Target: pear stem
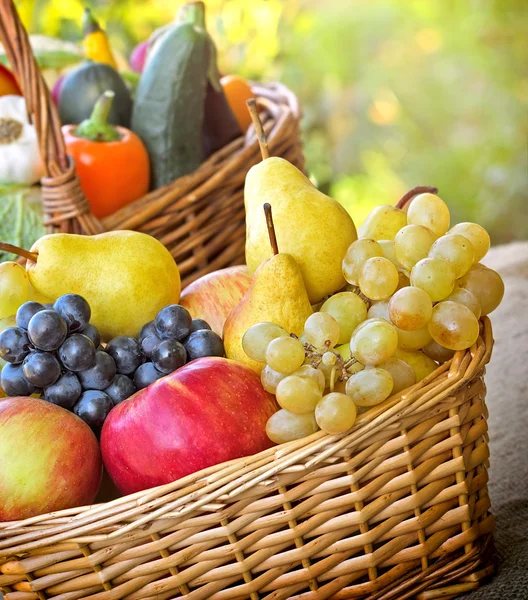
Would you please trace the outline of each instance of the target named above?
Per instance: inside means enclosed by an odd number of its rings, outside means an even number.
[[[405,205],[417,195],[424,193],[438,194],[438,188],[430,186],[417,186],[406,193],[399,201],[396,205],[396,208],[403,209]]]
[[[266,138],[260,118],[257,109],[256,100],[253,98],[246,101],[246,104],[248,108],[256,133],[261,153],[262,161],[270,157],[269,150]]]
[[[270,242],[274,255],[279,254],[279,252],[272,214],[272,209],[270,203],[265,203],[263,206],[265,214],[268,231]]]
[[[0,250],[5,252],[15,254],[36,263],[38,258],[38,254],[30,252],[17,246],[2,242],[0,242]]]

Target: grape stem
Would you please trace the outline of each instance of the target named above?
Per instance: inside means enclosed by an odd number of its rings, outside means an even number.
[[[246,101],[246,102],[255,130],[261,153],[262,161],[270,157],[268,145],[261,121],[258,113],[256,100],[253,98]]]
[[[32,262],[37,262],[38,257],[37,253],[30,252],[24,249],[14,245],[2,242],[0,242],[0,251],[2,251],[20,256]]]
[[[438,194],[438,188],[430,186],[418,186],[408,191],[396,204],[396,208],[403,209],[407,203],[411,201],[415,196],[419,194],[425,193]]]
[[[266,221],[270,242],[274,255],[280,254],[279,252],[272,214],[272,206],[268,203],[264,203],[263,207],[265,214]]]

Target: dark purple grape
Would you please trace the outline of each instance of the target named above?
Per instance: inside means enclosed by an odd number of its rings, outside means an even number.
[[[26,378],[23,371],[22,365],[14,365],[9,363],[5,365],[0,373],[0,386],[7,396],[29,396],[34,393],[35,393],[36,389]]]
[[[88,324],[82,329],[80,333],[81,333],[90,339],[93,343],[96,350],[99,346],[101,341],[99,332],[97,328],[92,324]]]
[[[110,341],[106,347],[106,351],[114,360],[116,364],[117,373],[126,375],[134,373],[139,366],[143,363],[144,359],[139,342],[134,338],[126,336],[118,336]]]
[[[118,373],[109,387],[104,390],[106,394],[110,397],[114,405],[116,405],[133,395],[137,391],[136,387],[130,377]]]
[[[156,347],[160,344],[162,340],[157,335],[154,334],[146,336],[141,343],[141,348],[143,353],[146,357],[151,358],[152,354]]]
[[[77,376],[73,373],[67,371],[53,384],[45,389],[43,395],[43,399],[66,409],[71,410],[82,394],[82,388]]]
[[[66,338],[68,333],[68,326],[65,320],[58,313],[53,310],[45,310],[36,313],[31,319],[28,326],[28,331],[29,339],[37,349],[49,352],[57,350],[62,344]]]
[[[23,364],[23,371],[27,380],[37,388],[45,388],[55,383],[59,378],[61,374],[61,367],[59,362],[52,353],[37,351],[27,356]]]
[[[111,384],[116,374],[116,366],[112,357],[104,351],[97,351],[96,354],[94,366],[86,370],[78,372],[78,377],[84,390],[103,390]]]
[[[99,435],[104,422],[109,413],[113,407],[113,403],[111,399],[105,392],[97,390],[88,390],[83,393],[73,408],[73,412],[89,425],[96,435]]]
[[[0,358],[9,363],[16,364],[20,364],[31,351],[31,345],[26,331],[19,327],[11,327],[4,330],[0,333]]]
[[[138,390],[147,387],[157,380],[164,376],[164,374],[157,370],[152,363],[144,363],[135,372],[133,380],[135,385]]]
[[[70,332],[76,332],[81,330],[89,323],[91,315],[91,310],[89,304],[82,296],[75,294],[66,294],[57,299],[54,305],[54,310],[62,316],[67,323]]]
[[[142,327],[138,335],[138,341],[141,345],[142,341],[148,336],[153,335],[157,335],[157,332],[154,321],[150,321]]]
[[[26,330],[28,329],[29,322],[34,315],[39,312],[45,310],[45,307],[40,303],[32,301],[28,301],[20,306],[16,314],[16,322],[18,326]]]
[[[209,330],[198,330],[200,331],[193,332],[185,342],[184,345],[187,352],[188,362],[203,357],[212,356],[225,357],[225,351],[222,339],[217,333]]]
[[[211,330],[211,328],[209,324],[204,320],[199,318],[196,318],[192,320],[191,331],[191,333],[196,331],[205,330]]]
[[[188,336],[191,330],[192,322],[192,318],[189,312],[181,305],[170,305],[161,310],[156,317],[155,322],[156,329],[159,337],[163,339],[173,339],[179,341]]]
[[[95,347],[91,339],[82,334],[73,334],[67,338],[58,351],[59,358],[63,366],[70,371],[77,372],[85,370],[94,366],[96,353]]]
[[[156,347],[152,353],[152,363],[157,370],[165,374],[171,373],[185,364],[187,358],[187,354],[185,348],[181,343],[171,339],[164,340]]]

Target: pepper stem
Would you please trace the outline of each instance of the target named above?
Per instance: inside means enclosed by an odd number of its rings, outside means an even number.
[[[116,128],[108,123],[108,119],[112,106],[115,95],[114,91],[108,90],[98,99],[91,114],[90,118],[81,122],[74,132],[74,136],[96,142],[108,142],[120,140],[122,136]]]
[[[203,1],[197,1],[193,2],[189,2],[181,6],[177,14],[177,21],[182,22],[186,22],[194,24],[197,28],[205,29],[205,5]]]
[[[93,33],[97,31],[101,31],[101,27],[100,27],[98,22],[92,14],[90,8],[86,7],[83,14],[82,25],[83,36],[90,34],[88,33]]]

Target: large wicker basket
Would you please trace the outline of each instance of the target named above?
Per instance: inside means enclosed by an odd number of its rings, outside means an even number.
[[[168,485],[127,496],[105,504],[72,509],[11,523],[0,523],[0,586],[7,600],[119,600],[160,600],[183,597],[195,600],[230,600],[239,599],[296,600],[349,599],[389,600],[451,598],[478,587],[480,580],[492,572],[491,558],[493,522],[487,488],[488,444],[483,373],[492,349],[492,333],[488,317],[484,317],[478,342],[468,351],[460,352],[427,378],[360,416],[352,430],[336,437],[319,432],[310,437],[276,447],[253,456],[214,466]]]
[[[95,218],[81,189],[75,171],[66,154],[58,113],[36,63],[25,31],[11,0],[0,0],[0,40],[4,44],[8,58],[23,90],[30,118],[36,127],[47,175],[42,181],[46,224],[49,230],[89,234],[120,229],[132,229],[147,233],[159,239],[171,252],[179,266],[183,286],[211,271],[236,264],[244,263],[245,219],[243,188],[247,170],[260,160],[260,152],[253,126],[247,133],[212,155],[194,172],[150,193],[146,196],[101,221]],[[281,83],[254,85],[254,91],[272,155],[283,157],[302,169],[304,164],[299,128],[300,111],[296,96]]]

